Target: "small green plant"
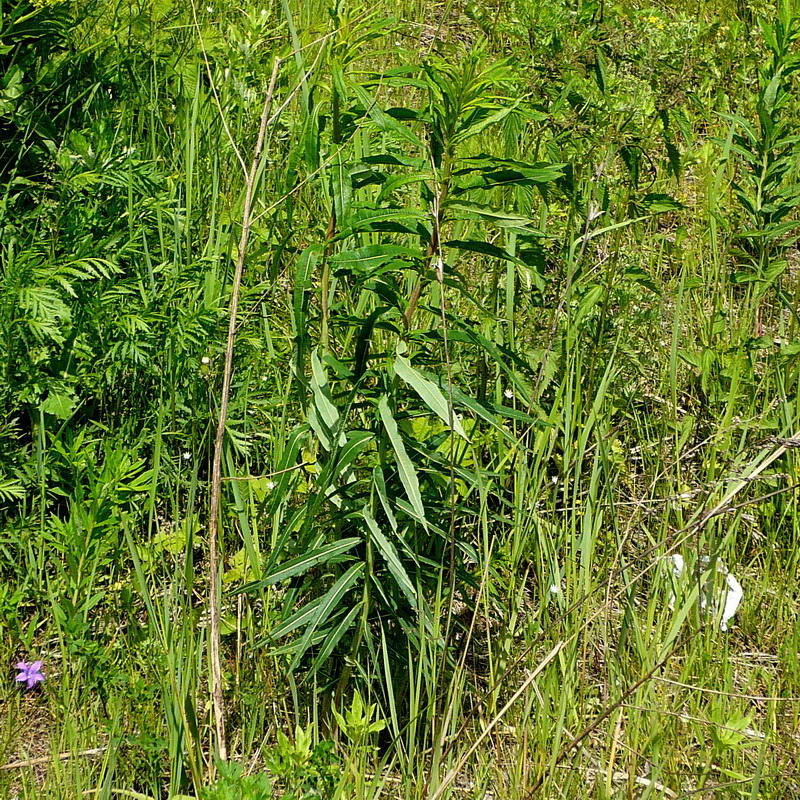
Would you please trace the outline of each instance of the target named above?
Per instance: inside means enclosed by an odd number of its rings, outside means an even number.
[[[219,776],[214,784],[200,790],[198,800],[271,800],[275,797],[269,777],[263,773],[246,775],[242,766],[236,762],[218,763]]]
[[[314,745],[312,726],[304,727],[296,725],[293,741],[280,730],[277,735],[277,742],[265,756],[265,763],[270,773],[276,780],[276,786],[281,792],[280,796],[286,800],[327,800],[331,798],[341,776],[342,766],[334,750],[334,742],[325,740]]]
[[[334,714],[340,730],[347,739],[352,747],[358,749],[370,746],[370,742],[373,736],[383,730],[386,726],[385,720],[377,718],[377,704],[365,704],[359,692],[355,691],[349,708],[343,714],[334,709]]]
[[[734,749],[741,748],[744,743],[753,738],[758,739],[762,735],[752,729],[753,714],[738,714],[730,715],[730,710],[723,709],[713,709],[712,718],[711,735],[715,746],[720,753],[728,749]]]

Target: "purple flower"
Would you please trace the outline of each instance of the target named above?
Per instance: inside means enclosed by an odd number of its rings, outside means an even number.
[[[17,663],[14,667],[20,672],[16,677],[16,682],[25,682],[29,690],[37,684],[43,681],[45,677],[42,671],[43,661],[39,660],[31,663],[22,661]]]

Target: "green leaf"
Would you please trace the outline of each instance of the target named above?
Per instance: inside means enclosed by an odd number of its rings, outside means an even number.
[[[444,395],[436,384],[424,377],[413,367],[408,359],[401,355],[397,355],[394,362],[394,369],[398,376],[413,388],[429,408],[449,427],[451,423],[451,417],[449,405]],[[452,413],[452,429],[466,440],[468,437],[456,415]]]
[[[270,656],[290,655],[296,653],[301,642],[301,639],[297,639],[278,647],[271,648],[269,652]],[[310,638],[306,647],[314,647],[324,641],[329,632],[325,630],[317,630]]]
[[[353,89],[359,101],[364,107],[367,114],[378,129],[385,133],[390,134],[396,140],[403,140],[423,150],[425,149],[424,143],[407,127],[399,123],[383,111],[377,103],[362,86],[354,84]]]
[[[0,477],[0,500],[4,501],[21,500],[25,498],[25,491],[23,486],[20,481],[16,479]]]
[[[501,121],[506,118],[509,114],[515,111],[522,101],[522,98],[511,105],[495,109],[488,107],[478,109],[465,120],[456,132],[453,138],[453,142],[461,142],[478,134],[488,127]]]
[[[334,205],[334,210],[337,220],[344,220],[349,208],[352,196],[352,181],[347,167],[340,154],[335,158],[332,168],[331,182]]]
[[[310,602],[297,611],[292,614],[285,620],[270,632],[270,638],[276,640],[305,625],[312,619],[323,598],[320,597]]]
[[[428,220],[424,214],[418,210],[402,208],[352,208],[347,219],[347,224],[342,226],[336,240],[348,238],[355,233],[364,232],[381,231],[387,228],[410,233],[417,233],[420,225]]]
[[[651,213],[656,214],[678,211],[684,209],[684,205],[669,195],[662,193],[648,193],[641,199],[640,203],[644,210]]]
[[[511,159],[500,158],[486,154],[468,158],[461,161],[464,166],[455,173],[458,175],[476,173],[480,173],[488,185],[493,185],[514,182],[519,182],[525,185],[550,183],[563,177],[566,164],[562,163],[538,162],[527,163]]]
[[[424,256],[419,249],[389,244],[372,244],[352,250],[340,252],[330,258],[330,264],[337,269],[348,268],[359,273],[368,274],[387,263],[399,259],[420,259]]]
[[[466,251],[478,253],[502,260],[509,261],[522,266],[527,266],[524,262],[499,246],[486,242],[478,240],[452,240],[445,243],[445,246],[455,248]]]
[[[369,529],[376,546],[398,586],[413,608],[417,609],[417,595],[416,590],[400,560],[396,549],[389,539],[384,535],[368,508],[364,507],[362,513]]]
[[[339,421],[339,413],[332,401],[327,386],[327,378],[316,349],[311,354],[312,374],[311,387],[315,406],[308,411],[308,420],[318,437],[325,450],[330,450],[332,445],[329,435],[334,433]],[[343,433],[339,436],[343,440]]]
[[[400,478],[411,505],[417,517],[427,530],[428,527],[416,472],[405,448],[395,420],[389,407],[386,396],[381,396],[378,406],[380,416],[394,450]]]
[[[308,307],[310,299],[313,271],[322,254],[322,247],[318,245],[312,245],[305,249],[298,260],[294,276],[293,307],[292,321],[293,325],[293,332],[297,346],[297,355],[298,375],[302,374],[299,367],[303,362],[303,355],[306,351],[306,343],[308,339]]]
[[[594,77],[600,91],[605,95],[607,84],[607,71],[605,61],[601,51],[597,49],[594,65]]]
[[[370,341],[373,330],[377,322],[390,308],[385,306],[380,306],[371,313],[367,318],[359,320],[358,325],[358,336],[356,341],[353,372],[356,380],[360,379],[367,367],[370,347]]]
[[[362,606],[362,602],[360,601],[354,605],[337,626],[327,633],[323,644],[311,665],[307,678],[312,677],[327,660],[335,647],[353,623],[357,615],[361,610]]]
[[[41,403],[41,408],[45,413],[53,415],[62,420],[68,419],[72,414],[76,404],[76,399],[71,394],[50,392],[46,400]]]
[[[398,529],[398,523],[390,505],[386,488],[383,472],[380,466],[376,465],[373,470],[373,484],[378,494],[379,499],[392,529],[396,533]]]
[[[499,211],[492,208],[474,203],[458,202],[452,202],[447,205],[448,211],[460,212],[452,216],[458,219],[477,219],[492,223],[500,227],[512,227],[526,229],[530,226],[532,219],[503,211]]]
[[[763,91],[762,100],[763,105],[767,112],[772,113],[775,109],[777,94],[784,76],[778,71],[772,78],[769,83]]]
[[[346,471],[358,456],[374,439],[374,435],[368,431],[355,431],[347,435],[347,438],[336,453],[336,469],[339,475]]]
[[[364,563],[360,562],[352,565],[337,581],[320,601],[312,616],[295,653],[290,669],[294,672],[306,650],[310,646],[312,637],[319,627],[323,625],[336,610],[345,595],[363,573],[365,567]]]
[[[361,540],[356,537],[350,537],[327,545],[323,547],[314,549],[280,565],[261,580],[249,583],[231,592],[232,595],[257,591],[262,588],[304,573],[317,564],[330,561],[355,547]]]

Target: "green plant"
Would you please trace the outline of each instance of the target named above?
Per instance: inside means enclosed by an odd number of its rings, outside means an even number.
[[[275,778],[281,792],[280,796],[286,800],[324,800],[333,796],[335,790],[341,779],[341,764],[331,741],[324,741],[313,744],[313,728],[297,725],[292,740],[281,731],[277,732],[277,740],[266,756],[265,763],[269,771]]]
[[[722,0],[704,4],[526,0],[318,2],[223,3],[1,0],[0,19],[0,657],[5,665],[43,661],[42,690],[21,692],[10,669],[0,686],[0,797],[345,798],[483,796],[517,800],[531,796],[794,796],[798,667],[798,366],[796,3]],[[239,271],[228,414],[219,449],[219,638],[210,634],[208,488],[226,359],[225,330]],[[705,584],[728,576],[736,576],[744,598],[723,632]],[[262,165],[246,193],[246,154],[252,151],[276,63]],[[229,764],[212,762],[214,707],[224,707]],[[677,555],[699,570],[672,584]],[[246,195],[251,209],[248,247],[240,246]]]
[[[446,309],[445,291],[464,292],[458,257],[475,253],[529,272],[528,257],[543,234],[518,212],[482,202],[543,188],[561,175],[560,165],[523,163],[470,153],[467,147],[487,129],[524,110],[522,103],[496,92],[511,74],[504,65],[486,66],[479,52],[455,68],[438,59],[423,67],[426,107],[385,112],[368,90],[382,82],[397,83],[409,81],[407,68],[364,84],[345,82],[339,96],[352,98],[349,136],[355,133],[355,121],[382,141],[382,151],[351,165],[333,188],[339,194],[334,228],[324,242],[310,245],[299,259],[295,290],[296,376],[307,399],[307,425],[297,431],[283,458],[288,467],[304,441],[316,465],[308,499],[274,548],[263,578],[238,590],[249,594],[288,579],[298,588],[287,594],[286,616],[267,633],[272,641],[302,630],[295,642],[273,651],[291,655],[290,670],[300,668],[309,652],[307,679],[317,674],[352,627],[348,659],[358,661],[367,652],[370,670],[382,671],[389,704],[400,703],[406,647],[419,648],[418,637],[435,629],[431,603],[443,588],[442,569],[450,571],[444,590],[452,600],[470,581],[460,562],[475,553],[468,536],[455,536],[460,524],[469,525],[470,510],[452,497],[454,482],[480,483],[479,472],[469,466],[470,451],[466,429],[477,431],[475,420],[463,421],[454,406],[502,430],[502,409],[479,403],[453,384],[447,366],[453,341],[483,348],[525,398],[530,392],[521,376],[505,367],[501,353],[472,326],[465,326]],[[336,282],[322,281],[320,306],[321,341],[331,349],[311,352],[311,377],[301,372],[309,329],[310,274],[322,260]],[[488,224],[509,243],[503,247],[470,235],[469,230]],[[414,320],[430,285],[436,305],[424,306],[425,322],[418,327]],[[337,679],[336,698],[341,698],[353,669],[348,663]],[[439,424],[417,439],[415,422],[433,416]],[[289,485],[285,479],[277,488],[272,508],[282,502]],[[427,144],[412,126],[397,119],[421,123],[428,131]],[[382,646],[391,656],[382,666],[374,660]],[[422,207],[416,209],[411,189],[417,189]],[[305,595],[310,600],[296,609],[296,597]]]
[[[220,776],[213,785],[202,788],[199,793],[199,800],[271,800],[274,796],[272,789],[272,784],[267,775],[263,773],[245,774],[242,766],[234,762],[223,763],[217,764]]]
[[[759,24],[771,57],[759,71],[759,93],[756,101],[757,127],[741,115],[726,115],[732,124],[726,149],[743,165],[742,179],[732,184],[735,194],[747,216],[749,227],[736,236],[742,247],[741,257],[748,269],[736,272],[732,279],[738,283],[757,282],[760,295],[776,282],[787,267],[785,253],[797,237],[789,235],[798,224],[790,215],[800,204],[800,193],[795,182],[796,136],[792,121],[792,76],[800,67],[800,59],[794,51],[793,45],[800,37],[800,17],[795,16],[790,3],[781,3],[774,20],[761,19]]]

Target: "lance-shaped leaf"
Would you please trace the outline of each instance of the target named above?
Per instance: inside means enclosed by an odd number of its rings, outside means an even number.
[[[379,232],[388,230],[416,234],[428,220],[425,214],[419,210],[403,208],[366,208],[353,205],[345,223],[343,222],[335,240],[344,240],[356,233],[365,232]]]
[[[443,393],[436,384],[419,373],[404,356],[399,355],[395,357],[394,366],[395,372],[400,378],[411,386],[425,403],[446,425],[450,426],[452,417],[452,427],[454,431],[465,439],[469,439],[461,423],[455,413],[451,415],[448,403]]]
[[[419,248],[412,248],[390,244],[373,244],[351,250],[343,251],[330,258],[330,263],[337,271],[342,269],[364,275],[372,274],[377,269],[390,262],[405,259],[421,259],[423,255]]]
[[[323,598],[317,598],[307,604],[297,611],[292,614],[283,622],[270,632],[270,638],[276,640],[301,627],[308,624],[314,615]]]
[[[332,447],[332,440],[339,423],[339,413],[331,398],[324,369],[315,349],[312,353],[311,359],[312,369],[312,378],[310,384],[313,395],[313,405],[307,412],[308,421],[325,449],[330,451]],[[339,433],[339,444],[344,444],[344,433]]]
[[[359,600],[344,617],[338,625],[326,632],[322,646],[313,661],[306,679],[307,680],[312,677],[317,671],[327,660],[331,653],[343,636],[352,625],[357,615],[362,609],[363,602]]]
[[[510,106],[487,106],[474,110],[460,125],[454,137],[454,141],[459,142],[475,136],[490,126],[500,122],[511,113],[515,111],[522,101],[522,98]]]
[[[382,396],[378,405],[380,416],[394,450],[400,479],[416,516],[427,530],[428,527],[416,472],[403,443],[397,424],[388,405],[387,397]]]
[[[378,129],[385,133],[390,135],[397,141],[403,140],[423,150],[424,144],[411,129],[401,124],[382,110],[378,104],[363,87],[356,84],[353,88],[358,100],[364,107],[367,114]]]
[[[350,175],[348,166],[339,154],[335,159],[331,169],[331,187],[334,203],[334,209],[337,220],[344,220],[350,205],[352,194],[352,180]]]
[[[305,652],[310,645],[312,638],[319,628],[324,625],[333,613],[337,610],[345,595],[352,587],[363,572],[365,567],[363,561],[353,565],[342,575],[321,600],[315,610],[301,639],[290,667],[292,671],[298,666]]]
[[[355,547],[361,540],[356,537],[350,537],[312,550],[286,562],[278,566],[261,580],[249,583],[235,590],[230,594],[237,594],[255,591],[261,588],[304,573],[319,563],[327,563]]]
[[[417,595],[416,590],[407,573],[392,542],[384,535],[379,526],[367,507],[361,511],[366,522],[374,543],[385,562],[393,578],[413,608],[417,608]]]
[[[472,252],[511,262],[521,266],[528,266],[525,262],[515,256],[506,250],[498,246],[491,243],[478,240],[451,240],[445,243],[447,247],[451,247],[466,251]]]
[[[308,297],[312,284],[312,275],[315,267],[322,253],[321,247],[317,245],[312,245],[305,250],[298,260],[294,278],[293,317],[294,336],[300,340],[307,338],[307,319]]]
[[[389,501],[382,469],[380,466],[376,465],[373,470],[373,485],[377,492],[381,504],[393,531],[397,534],[398,528],[398,524],[395,516],[393,512]]]
[[[475,203],[453,201],[447,204],[447,208],[450,215],[453,219],[478,220],[490,223],[502,228],[516,228],[528,232],[532,231],[530,218],[499,210]]]

